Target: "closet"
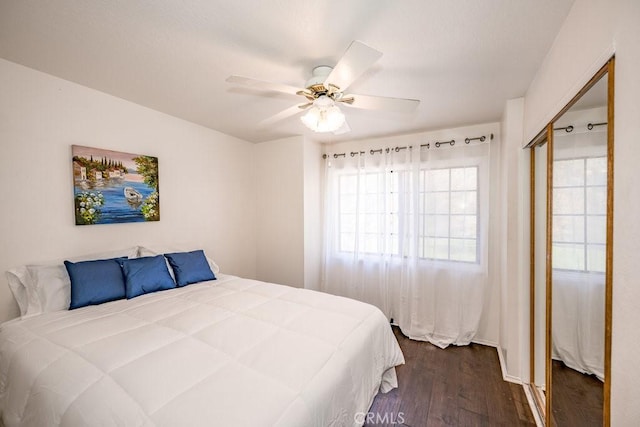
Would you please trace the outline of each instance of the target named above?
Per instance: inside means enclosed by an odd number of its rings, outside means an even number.
[[[538,411],[547,426],[610,426],[611,326],[613,206],[614,58],[611,58],[586,85],[527,146],[531,161],[530,190],[531,217],[530,224],[530,311],[530,387]]]

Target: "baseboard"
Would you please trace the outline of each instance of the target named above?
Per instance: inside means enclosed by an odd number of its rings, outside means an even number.
[[[508,374],[506,368],[506,364],[503,357],[503,353],[501,347],[497,344],[489,341],[481,340],[476,339],[471,342],[487,346],[493,347],[496,349],[498,356],[503,379],[505,381],[521,385],[523,384],[522,380],[519,378]]]
[[[503,378],[505,381],[521,385],[523,384],[522,380],[519,378],[508,374],[506,368],[506,363],[504,360],[503,353],[501,347],[497,346],[496,349],[498,353],[498,356],[501,369]]]
[[[497,348],[498,346],[498,344],[494,342],[481,339],[473,339],[472,342],[478,344],[492,347]]]

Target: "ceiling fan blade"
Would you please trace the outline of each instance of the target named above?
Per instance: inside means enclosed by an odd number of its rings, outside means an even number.
[[[346,101],[344,105],[355,108],[375,110],[383,110],[403,112],[408,113],[414,111],[421,101],[415,99],[397,98],[374,96],[350,94],[343,97]],[[353,102],[349,102],[351,97],[353,98]]]
[[[332,133],[335,135],[339,135],[347,133],[351,131],[351,129],[346,119],[342,126]]]
[[[308,105],[306,104],[303,106],[294,105],[270,117],[259,122],[260,127],[268,126],[277,122],[285,119],[299,113],[308,106],[312,105],[310,102]]]
[[[349,47],[335,66],[325,81],[325,88],[330,83],[337,86],[343,91],[347,88],[382,56],[382,53],[357,40],[352,42]]]
[[[303,89],[292,86],[284,84],[265,81],[236,75],[232,75],[227,78],[225,82],[239,84],[248,87],[259,90],[268,91],[273,91],[280,92],[297,96],[297,93]]]

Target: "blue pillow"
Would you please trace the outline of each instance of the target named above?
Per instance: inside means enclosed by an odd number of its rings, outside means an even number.
[[[211,280],[217,280],[211,269],[204,253],[202,250],[189,252],[169,253],[164,255],[168,260],[174,272],[176,282],[178,286],[183,286],[194,283]]]
[[[169,272],[164,256],[163,255],[121,260],[121,263],[125,278],[126,299],[130,299],[143,294],[153,292],[174,288],[177,287]]]
[[[69,275],[71,282],[71,296],[70,309],[74,309],[86,306],[99,304],[110,301],[121,299],[125,298],[125,286],[124,279],[120,262],[127,257],[110,259],[86,261],[74,263],[69,261],[64,261],[65,266]]]

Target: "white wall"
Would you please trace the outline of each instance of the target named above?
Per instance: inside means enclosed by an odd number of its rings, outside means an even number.
[[[321,243],[320,236],[320,174],[321,152],[319,144],[306,140],[303,135],[261,143],[255,145],[255,150],[256,234],[256,276],[259,280],[312,289],[319,289]]]
[[[0,98],[0,237],[0,272],[27,263],[38,263],[141,244],[203,249],[219,263],[223,272],[249,277],[255,277],[253,155],[254,145],[220,133],[114,97],[4,60],[0,60],[0,79],[3,89]],[[73,144],[158,156],[162,219],[158,222],[84,226],[74,226],[71,150]],[[18,316],[17,307],[2,275],[0,283],[0,321]]]
[[[616,59],[615,79],[614,220],[613,310],[612,341],[612,426],[640,425],[640,407],[637,403],[640,380],[640,371],[637,367],[640,350],[640,288],[637,268],[640,251],[640,221],[636,218],[640,208],[640,188],[637,184],[638,167],[640,163],[640,77],[640,2],[636,0],[576,0],[549,53],[526,94],[525,103],[525,142],[536,134],[588,80],[606,60],[610,53],[615,51]]]
[[[255,198],[256,256],[256,277],[260,280],[298,287],[304,287],[304,185],[303,150],[304,138],[300,136],[266,142],[255,145]]]
[[[304,288],[320,291],[320,284],[322,257],[322,219],[323,215],[322,208],[322,190],[323,174],[322,145],[305,139],[303,155],[304,159]]]
[[[528,195],[529,158],[527,152],[521,149],[523,133],[524,97],[507,101],[503,115],[502,126],[501,176],[500,188],[501,204],[500,260],[501,292],[500,343],[506,377],[515,380],[528,380],[529,358],[529,332],[528,328],[529,310],[529,279],[528,268],[529,264],[528,253],[525,249],[529,247],[527,213],[529,208]],[[521,258],[512,254],[522,254]]]

